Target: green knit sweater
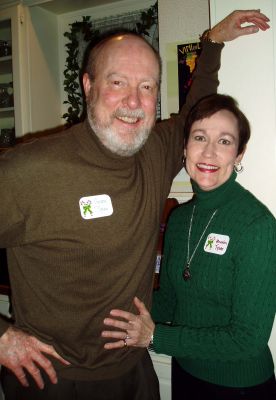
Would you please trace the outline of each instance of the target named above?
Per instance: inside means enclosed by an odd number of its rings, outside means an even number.
[[[100,334],[104,328],[103,321],[113,307],[136,312],[133,302],[134,296],[139,296],[150,308],[159,224],[166,199],[170,190],[172,180],[181,167],[183,140],[183,126],[187,112],[193,103],[203,96],[215,92],[218,86],[217,73],[222,45],[205,43],[197,68],[194,82],[181,115],[157,124],[143,148],[132,157],[121,157],[113,154],[101,144],[87,122],[75,126],[66,132],[21,146],[0,158],[0,247],[8,247],[8,259],[12,290],[12,302],[16,326],[53,345],[59,354],[72,363],[68,368],[54,362],[60,376],[71,379],[87,380],[108,379],[121,375],[130,370],[144,353],[144,349],[131,348],[108,351],[103,348],[105,341]],[[8,323],[0,318],[0,335],[7,329]]]
[[[268,344],[275,313],[276,273],[276,222],[270,211],[252,195],[235,181],[236,175],[234,172],[229,180],[221,186],[211,191],[204,192],[193,182],[195,195],[191,201],[175,210],[170,218],[166,234],[164,256],[161,273],[160,290],[154,295],[153,316],[157,323],[154,336],[154,348],[156,352],[174,356],[182,367],[191,374],[201,379],[215,384],[233,387],[245,387],[257,385],[267,380],[273,373],[274,367]],[[182,275],[186,263],[188,232],[192,211],[195,206],[190,243],[191,255],[213,212],[217,211],[199,245],[190,266],[191,280],[184,281]]]

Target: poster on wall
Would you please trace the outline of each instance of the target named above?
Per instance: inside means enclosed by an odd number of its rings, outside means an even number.
[[[197,60],[201,52],[201,46],[200,42],[190,43],[177,45],[178,72],[178,84],[179,110],[185,104],[186,98],[190,88],[192,80],[192,76],[197,64]]]
[[[200,45],[197,41],[197,39],[192,38],[184,44],[181,42],[166,43],[165,54],[166,65],[167,99],[167,111],[164,115],[164,118],[178,112],[180,108],[185,101],[191,84],[191,75],[196,67],[197,59],[200,54],[201,49]],[[183,168],[173,181],[170,194],[170,197],[175,197],[180,203],[188,201],[192,195],[192,189],[189,177],[184,168]]]

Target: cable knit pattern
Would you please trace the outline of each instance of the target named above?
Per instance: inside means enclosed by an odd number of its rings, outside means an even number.
[[[220,385],[236,387],[244,387],[256,385],[265,381],[273,374],[274,369],[271,354],[267,344],[271,331],[275,313],[276,228],[275,219],[268,209],[251,194],[235,181],[236,176],[234,172],[229,180],[218,188],[207,192],[202,191],[193,181],[195,195],[191,202],[185,204],[174,211],[169,221],[165,242],[165,252],[161,275],[160,290],[155,293],[153,311],[154,320],[158,321],[154,337],[154,348],[156,352],[174,356],[185,370],[198,378]],[[190,246],[192,252],[214,210],[218,210],[201,241],[190,266],[191,280],[184,281],[182,275],[186,263],[188,232],[193,205],[196,206],[193,222]],[[217,239],[212,243],[208,242],[207,237]]]

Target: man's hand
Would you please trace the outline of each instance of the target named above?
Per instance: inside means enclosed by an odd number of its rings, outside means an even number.
[[[10,326],[5,333],[0,338],[0,363],[12,371],[24,387],[29,386],[24,369],[28,371],[33,378],[40,389],[43,389],[44,385],[40,372],[40,369],[44,369],[48,375],[52,383],[57,383],[57,375],[50,361],[43,353],[48,354],[55,358],[65,365],[71,364],[64,359],[54,350],[53,346],[43,343],[36,338],[20,330]]]
[[[252,34],[258,32],[260,28],[263,32],[269,28],[268,21],[269,23],[269,19],[263,14],[258,10],[236,10],[230,14],[220,22],[211,29],[209,34],[209,38],[214,41],[220,43],[233,40],[239,36]],[[249,23],[251,25],[241,26],[245,23]]]

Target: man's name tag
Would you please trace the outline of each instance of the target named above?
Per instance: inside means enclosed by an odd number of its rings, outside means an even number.
[[[94,219],[109,216],[113,214],[113,209],[111,200],[110,196],[109,196],[105,194],[101,194],[103,195],[99,195],[83,197],[79,200],[79,204],[81,215],[83,219]]]

